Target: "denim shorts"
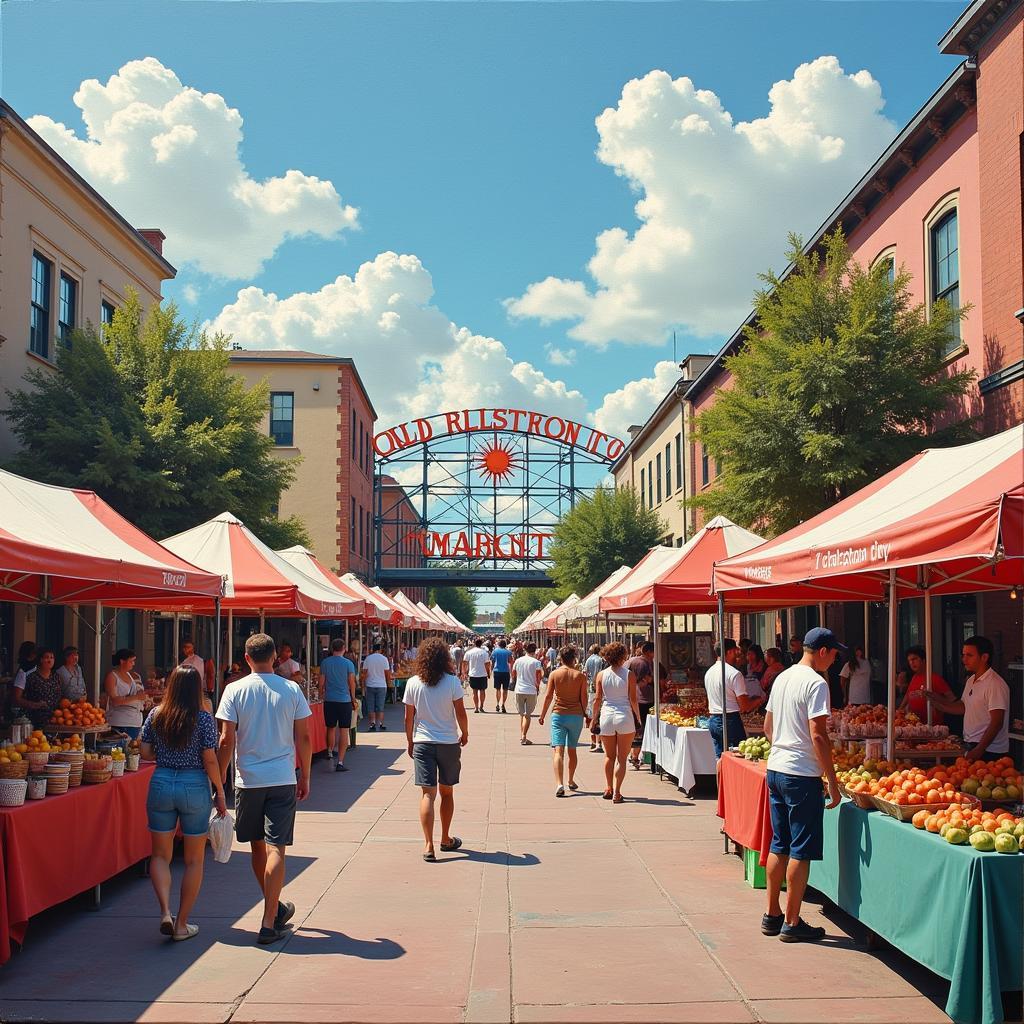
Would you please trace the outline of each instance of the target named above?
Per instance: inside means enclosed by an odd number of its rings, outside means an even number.
[[[366,699],[366,705],[368,713],[384,711],[387,692],[387,687],[366,687],[365,691]]]
[[[553,714],[551,718],[551,748],[569,747],[574,748],[578,745],[579,737],[584,725],[584,716],[579,715]]]
[[[205,836],[208,832],[212,805],[211,783],[205,769],[177,769],[158,767],[151,778],[147,799],[148,829],[153,832],[164,833],[175,833],[180,819],[182,834],[189,837]]]
[[[773,835],[770,849],[772,853],[803,861],[821,860],[823,855],[823,834],[824,794],[821,777],[799,776],[768,770],[767,779]]]

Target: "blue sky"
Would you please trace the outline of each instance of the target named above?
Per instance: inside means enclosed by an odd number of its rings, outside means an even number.
[[[315,290],[386,251],[416,255],[433,283],[432,308],[473,333],[500,339],[511,358],[581,391],[588,412],[598,409],[607,393],[634,378],[649,377],[657,360],[672,357],[667,324],[646,343],[582,343],[566,335],[574,321],[510,316],[503,302],[549,276],[592,284],[586,270],[598,233],[616,225],[631,233],[638,226],[630,183],[596,158],[595,116],[618,103],[625,84],[657,68],[715,93],[737,122],[766,116],[770,86],[821,55],[835,55],[847,75],[865,68],[882,88],[885,115],[896,127],[903,124],[956,65],[937,53],[936,40],[961,9],[960,3],[841,2],[533,3],[313,3],[17,2],[4,4],[4,97],[24,116],[44,114],[85,137],[73,95],[84,78],[105,81],[129,61],[154,56],[187,87],[219,95],[245,119],[239,156],[253,180],[271,178],[293,168],[333,183],[343,202],[358,207],[358,227],[335,238],[295,237],[276,246],[260,271],[228,280],[185,265],[167,293],[198,319],[213,318],[248,284],[281,297]],[[714,350],[735,324],[728,313],[695,331],[692,323],[679,323],[678,352]],[[799,208],[790,226],[809,231],[829,211],[819,201]],[[129,211],[169,230],[156,194],[143,212]],[[824,187],[837,200],[855,175],[849,167]],[[546,346],[576,353],[573,365],[550,365]],[[730,285],[746,304],[756,282],[746,273]],[[407,340],[392,356],[415,362],[416,342]],[[765,252],[782,252],[782,236],[763,242]],[[403,404],[373,395],[389,413]],[[41,65],[39,39],[47,40]]]

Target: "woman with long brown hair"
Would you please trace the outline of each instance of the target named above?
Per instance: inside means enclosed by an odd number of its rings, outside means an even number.
[[[626,772],[627,762],[635,733],[639,712],[636,679],[634,673],[626,667],[627,649],[622,643],[614,642],[605,646],[600,653],[608,667],[597,676],[593,715],[599,722],[601,739],[605,754],[604,767],[607,786],[602,797],[622,804],[621,788]]]
[[[407,682],[404,695],[407,750],[415,765],[415,784],[421,787],[420,819],[425,841],[423,859],[428,862],[436,862],[433,836],[436,800],[440,792],[441,850],[447,852],[459,849],[463,840],[451,835],[450,829],[454,813],[454,786],[459,783],[461,767],[461,750],[468,742],[468,722],[462,685],[456,676],[449,648],[441,638],[429,638],[419,645],[415,666],[416,673]]]
[[[146,760],[157,760],[147,798],[147,813],[152,842],[150,875],[161,911],[160,932],[179,942],[196,936],[200,927],[187,921],[202,884],[205,846],[209,829],[212,785],[216,794],[212,804],[221,818],[226,812],[224,791],[216,754],[218,739],[213,717],[204,707],[204,681],[195,668],[178,666],[171,672],[162,703],[149,714],[141,730],[142,752]],[[180,821],[184,842],[184,865],[177,917],[170,914],[171,868],[174,838]]]

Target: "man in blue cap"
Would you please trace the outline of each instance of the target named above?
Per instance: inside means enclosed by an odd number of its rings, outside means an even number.
[[[822,859],[824,798],[820,779],[825,776],[828,784],[829,810],[837,807],[841,799],[826,724],[830,709],[827,673],[838,655],[847,651],[828,628],[816,627],[804,636],[802,659],[776,677],[766,708],[765,733],[772,745],[767,764],[767,775],[773,836],[766,867],[768,908],[762,920],[761,933],[789,942],[818,942],[825,936],[825,928],[808,926],[799,915],[809,875],[811,861]],[[788,887],[785,915],[780,907],[780,895],[783,879]]]

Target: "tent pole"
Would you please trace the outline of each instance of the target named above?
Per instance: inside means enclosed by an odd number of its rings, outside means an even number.
[[[898,610],[895,569],[889,569],[888,597],[889,601],[888,642],[887,724],[886,737],[887,741],[886,758],[891,761],[895,761],[895,699],[898,629]]]
[[[863,604],[863,620],[864,642],[864,651],[865,659],[870,661],[869,648],[870,616],[870,602],[866,601]]]
[[[215,600],[215,634],[214,657],[214,710],[219,706],[222,676],[221,671],[221,600],[219,596]]]
[[[660,662],[658,644],[658,637],[659,617],[656,601],[652,607],[652,637],[654,645],[654,656],[653,673],[655,708],[655,756],[652,771],[656,768],[660,775],[663,779],[662,756],[660,741]],[[641,722],[641,731],[646,732],[646,722]]]
[[[259,610],[259,627],[261,633],[265,633],[265,611],[262,607]]]
[[[233,609],[229,609],[227,615],[227,634],[226,655],[227,667],[229,674],[233,663]],[[220,680],[217,684],[220,685]]]
[[[922,569],[924,612],[925,679],[925,691],[932,691],[933,651],[933,634],[932,603],[929,590],[929,566],[925,565]],[[929,700],[927,704],[927,724],[931,725],[933,721],[933,706]]]
[[[308,702],[311,686],[313,657],[312,640],[312,617],[307,615],[306,644],[306,697]]]
[[[175,611],[173,615],[173,624],[174,630],[173,643],[172,647],[174,664],[177,665],[180,663],[180,617],[179,612]]]
[[[719,591],[718,596],[718,620],[722,689],[721,693],[722,721],[722,736],[723,756],[728,747],[726,683],[725,640],[724,632],[725,612],[725,603],[724,592]],[[724,825],[722,831],[724,842],[724,853],[729,854],[729,836],[725,833]],[[715,767],[718,774],[717,780],[720,794],[721,790],[720,774],[721,770],[721,757]]]
[[[95,607],[94,656],[94,676],[91,696],[93,705],[98,707],[101,682],[102,662],[102,603],[97,601]]]

